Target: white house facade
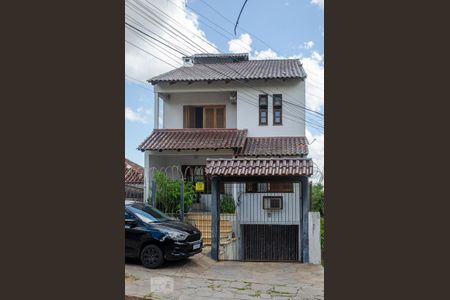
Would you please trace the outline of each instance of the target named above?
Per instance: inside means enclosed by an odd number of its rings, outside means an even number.
[[[249,246],[251,236],[257,225],[278,227],[266,227],[274,236],[280,230],[292,239],[289,243],[296,260],[308,261],[307,244],[307,213],[309,204],[305,202],[308,195],[305,183],[312,172],[312,161],[308,157],[308,142],[305,136],[305,84],[306,74],[299,59],[263,60],[249,60],[248,54],[201,54],[183,58],[184,66],[148,80],[154,85],[154,130],[137,148],[145,153],[144,199],[150,199],[154,171],[177,169],[172,176],[205,181],[207,186],[200,198],[204,207],[217,213],[217,203],[223,188],[216,185],[221,179],[223,184],[230,185],[232,180],[243,180],[228,191],[237,205],[238,224],[233,227],[241,239],[238,250],[234,255],[237,259],[265,257],[271,260],[291,259],[289,253],[269,254],[253,253]],[[212,248],[219,258],[219,242],[213,235]],[[186,176],[195,168],[204,170],[194,176]]]

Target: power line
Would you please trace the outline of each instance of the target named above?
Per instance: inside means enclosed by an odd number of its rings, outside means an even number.
[[[242,7],[240,11],[234,27],[234,33],[236,36],[236,29],[238,25],[241,15],[248,0],[244,0],[246,1],[244,2]]]
[[[221,26],[215,23],[205,16],[186,4],[186,6],[200,16],[207,20],[212,24],[221,29],[225,32],[229,34],[229,36],[228,37],[218,31],[207,24],[203,22],[202,23],[221,35],[227,40],[229,39],[233,39],[233,35]],[[323,87],[316,85],[310,79],[307,83],[320,88],[318,89],[322,89]],[[171,0],[167,0],[173,3],[176,7],[182,11],[185,9],[181,7]],[[245,46],[247,46],[240,41],[241,40],[237,40],[239,43]],[[285,94],[293,98],[295,98],[288,94]],[[272,48],[274,47],[270,47],[268,48]],[[222,51],[218,50],[221,52],[224,52]],[[314,112],[316,111],[311,111]]]
[[[321,113],[307,108],[296,103],[290,102],[291,101],[285,99],[286,102],[291,104],[292,105],[296,105],[301,107],[302,108],[307,110],[312,113],[313,113],[324,116]],[[233,71],[242,76],[238,71],[225,64],[226,67]],[[146,27],[140,23],[141,26],[147,30],[151,32],[161,38],[163,38],[150,30]],[[168,33],[172,38],[176,39],[178,38],[174,37],[170,32]],[[284,94],[293,98],[295,98],[287,93],[284,93]],[[188,55],[181,52],[182,55],[186,56]],[[254,87],[250,85],[246,85],[254,89]],[[165,23],[169,26],[174,27],[168,23]],[[269,89],[268,90],[273,94],[274,92]],[[212,69],[213,70],[220,73],[218,70]],[[265,91],[259,90],[261,92],[266,93]],[[212,68],[203,64],[207,67],[211,69]],[[222,73],[221,73],[222,75],[226,76],[228,76]],[[217,48],[219,51],[221,50]]]
[[[198,45],[192,43],[183,35],[181,35],[176,32],[175,31],[179,32],[176,28],[174,32],[173,30],[172,30],[154,18],[137,6],[132,3],[126,4],[129,8],[144,18],[148,21],[157,26],[159,25],[164,29],[180,37],[183,41],[187,43],[187,47],[194,52],[203,51]],[[147,10],[149,9],[145,6],[142,6]],[[138,3],[141,5],[141,3],[137,2]]]
[[[174,48],[167,44],[162,42],[156,38],[153,37],[147,34],[141,30],[130,24],[126,22],[126,25],[130,27],[134,30],[144,35],[149,37],[153,40],[157,41],[162,44],[185,56],[188,56],[184,53]],[[246,84],[239,81],[240,80],[235,80],[215,69],[209,66],[210,65],[203,64],[204,66],[229,78],[234,81],[238,82],[242,84]],[[150,55],[164,62],[165,62],[157,57],[141,48],[134,44],[133,45],[136,47]],[[263,93],[268,94],[265,91],[256,89],[252,86],[250,85],[246,85],[253,89]],[[157,34],[149,30],[151,32],[160,38],[163,39],[160,35]],[[144,25],[141,24],[141,26],[148,30]],[[238,73],[240,73],[235,70],[231,68],[229,68]],[[300,106],[297,104],[293,103],[293,105]],[[178,68],[170,64],[168,64],[173,67]],[[128,41],[127,42],[131,44],[133,44],[132,43]],[[319,112],[312,111],[312,112],[317,113]],[[289,102],[285,100],[288,104]],[[164,39],[167,42],[170,42],[168,41]]]
[[[300,117],[304,122],[310,124],[312,127],[317,129],[318,130],[322,129],[322,126],[313,122],[307,120],[302,117],[301,114],[305,112],[300,112],[300,115],[298,116],[293,115],[294,119],[296,117]],[[150,55],[171,66],[176,68],[176,67],[169,63],[159,58],[145,50],[138,46],[128,41],[125,41],[128,43],[134,46],[144,52]],[[205,65],[205,66],[226,76],[228,76],[214,69],[207,65]],[[246,84],[236,80],[232,80],[241,84]],[[289,117],[289,113],[285,112],[285,115]],[[255,96],[250,94],[249,93],[250,97],[251,97]],[[261,91],[265,94],[268,94],[263,91]],[[259,107],[255,104],[254,105],[255,107]],[[182,68],[181,71],[184,71]]]

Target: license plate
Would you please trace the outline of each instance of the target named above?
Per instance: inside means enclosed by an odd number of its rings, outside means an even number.
[[[199,249],[201,245],[201,242],[196,242],[198,243],[193,244],[193,250]]]

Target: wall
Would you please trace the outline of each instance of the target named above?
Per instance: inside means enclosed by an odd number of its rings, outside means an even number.
[[[238,207],[240,223],[243,224],[296,224],[296,225],[300,224],[301,201],[300,198],[300,183],[293,183],[294,187],[294,193],[245,193],[245,184],[240,185],[241,191],[237,191]],[[267,210],[263,209],[263,196],[283,196],[283,208],[279,210]],[[271,216],[269,218],[269,212]]]
[[[316,264],[321,264],[321,249],[320,226],[320,212],[309,212],[308,223],[309,245],[309,263]]]
[[[232,104],[229,100],[229,92],[192,92],[188,93],[172,93],[169,100],[165,100],[163,104],[163,128],[183,128],[183,106],[188,105],[226,105],[226,128],[237,128],[237,123],[236,119],[237,115],[236,108],[237,104]]]
[[[155,92],[166,94],[170,94],[170,100],[164,101],[163,105],[164,109],[164,128],[182,128],[182,104],[205,104],[206,102],[217,103],[227,103],[227,128],[249,129],[249,136],[305,136],[305,113],[303,108],[305,105],[305,82],[297,79],[289,79],[285,81],[275,80],[254,80],[244,84],[234,81],[227,83],[220,81],[208,83],[204,82],[196,82],[189,85],[186,83],[176,83],[172,85],[162,83],[155,86]],[[279,126],[273,126],[272,101],[272,97],[269,97],[268,116],[269,125],[265,126],[259,126],[258,113],[259,94],[265,92],[269,94],[283,94],[283,125]],[[231,91],[237,91],[237,105],[227,102],[228,96]]]

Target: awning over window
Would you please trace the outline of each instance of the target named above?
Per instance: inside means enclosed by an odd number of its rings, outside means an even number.
[[[309,176],[313,175],[313,162],[311,159],[293,158],[237,158],[233,159],[208,159],[205,171],[206,175],[217,176]]]
[[[237,151],[236,155],[241,157],[273,157],[277,156],[281,157],[288,156],[308,156],[308,141],[306,137],[302,136],[298,136],[296,137],[247,137],[245,145],[243,148]]]
[[[149,150],[155,151],[172,150],[202,150],[209,149],[213,150],[220,149],[231,149],[236,150],[244,146],[247,130],[231,129],[155,129],[151,135],[137,148],[142,151]]]

